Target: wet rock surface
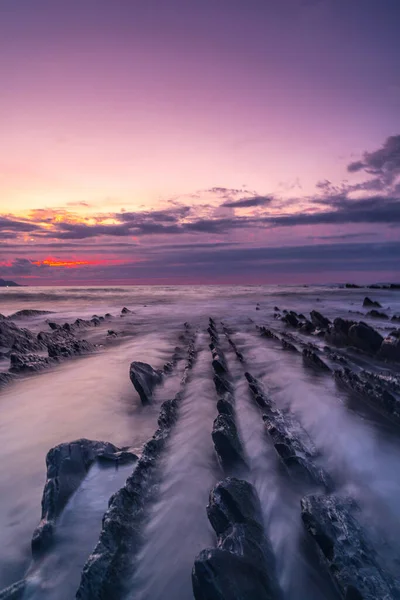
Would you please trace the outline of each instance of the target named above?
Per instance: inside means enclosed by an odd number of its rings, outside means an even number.
[[[211,524],[217,536],[217,547],[202,551],[196,558],[192,574],[193,592],[196,600],[278,600],[281,596],[275,572],[275,564],[270,545],[265,535],[259,498],[253,486],[246,481],[233,478],[227,478],[216,485],[211,492],[207,512]]]
[[[389,575],[383,571],[377,560],[377,556],[375,551],[354,515],[357,510],[355,503],[349,499],[332,496],[322,496],[312,495],[304,497],[301,502],[302,520],[308,532],[315,542],[322,560],[326,565],[341,595],[344,600],[388,600],[399,598],[400,590],[396,589],[395,583]]]
[[[363,303],[363,307],[369,307],[382,308],[380,303],[376,301],[371,300],[369,297],[365,297]]]

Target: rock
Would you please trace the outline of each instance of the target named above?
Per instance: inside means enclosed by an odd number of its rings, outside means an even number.
[[[116,332],[113,330],[108,330],[107,332],[107,336],[110,337],[116,337],[118,336],[117,332]]]
[[[174,399],[163,403],[160,414],[159,427],[152,438],[145,444],[135,469],[122,488],[111,497],[108,509],[104,516],[99,540],[93,552],[88,559],[83,569],[81,582],[76,596],[77,600],[115,600],[127,595],[127,582],[132,575],[134,560],[142,541],[142,529],[146,516],[146,508],[157,491],[160,460],[172,427],[176,420],[182,393],[196,358],[196,352],[192,341],[189,346],[187,362],[181,382],[181,387]]]
[[[315,330],[315,326],[312,322],[307,319],[305,319],[305,322],[301,324],[300,331],[304,333],[313,333]]]
[[[376,301],[371,300],[369,297],[365,297],[363,303],[363,307],[371,307],[382,308],[380,303]]]
[[[86,354],[92,352],[94,348],[93,344],[85,340],[71,339],[73,340],[67,340],[64,342],[56,342],[48,344],[48,353],[50,358],[58,358],[65,357],[63,358]]]
[[[275,572],[275,564],[270,544],[264,532],[260,502],[253,486],[245,481],[233,478],[228,478],[217,484],[211,492],[207,513],[211,524],[217,536],[217,548],[205,549],[196,557],[192,573],[193,592],[195,600],[276,600],[282,598]]]
[[[392,322],[400,322],[400,315],[393,315],[391,319]]]
[[[368,403],[377,410],[398,421],[400,420],[400,403],[394,395],[384,387],[377,382],[373,382],[369,376],[367,381],[359,375],[347,368],[342,369],[334,372],[335,379],[349,388],[359,394],[360,398]]]
[[[274,307],[274,311],[279,312],[280,312],[280,311],[279,307],[275,306]]]
[[[356,285],[358,284],[346,283],[345,286],[345,288],[350,289],[357,289],[361,287],[362,286]]]
[[[247,467],[244,457],[244,451],[239,436],[233,415],[225,414],[218,415],[214,422],[212,433],[212,437],[217,455],[222,469],[226,474],[230,474],[236,469],[246,469]]]
[[[359,322],[359,323],[351,326],[348,333],[349,340],[352,345],[366,352],[375,354],[379,349],[384,338],[375,330],[364,322]]]
[[[315,310],[314,310],[310,313],[312,324],[313,322],[314,326],[320,329],[327,329],[330,324],[330,320],[322,315],[322,314]]]
[[[155,386],[161,383],[162,379],[162,371],[156,370],[148,364],[143,362],[133,361],[130,366],[130,379],[140,397],[142,404],[149,404],[152,399],[152,394]]]
[[[55,330],[59,329],[60,327],[57,323],[53,322],[48,322],[49,327],[54,331]]]
[[[26,318],[44,315],[50,314],[54,311],[41,310],[31,309],[22,309],[8,316],[8,320],[12,320],[20,318]]]
[[[330,369],[326,363],[319,357],[317,353],[312,350],[306,347],[303,351],[303,357],[304,361],[313,367],[330,373]]]
[[[127,462],[133,462],[137,461],[137,456],[126,450],[122,450],[110,443],[81,439],[73,442],[60,444],[49,451],[46,458],[47,472],[47,478],[42,497],[42,514],[40,523],[33,534],[32,543],[32,553],[34,558],[38,558],[51,544],[57,519],[69,499],[79,486],[94,462],[100,457],[104,460]]]
[[[266,328],[262,326],[260,328],[261,335],[268,338],[278,340],[278,342],[280,338],[273,332],[269,329]]]
[[[24,354],[12,353],[10,356],[10,372],[15,373],[30,373],[37,372],[47,367],[52,364],[54,364],[54,360],[47,357],[44,357],[33,354]]]
[[[378,352],[377,357],[394,362],[400,362],[400,338],[396,331],[391,333],[384,339]]]
[[[112,318],[112,315],[110,313],[106,313],[105,316],[105,318],[110,319],[108,318]]]
[[[36,352],[45,349],[45,345],[40,342],[34,334],[27,329],[17,327],[12,321],[6,320],[0,320],[0,347],[8,348],[20,353],[29,352]]]
[[[7,372],[0,372],[0,388],[2,387],[11,381],[14,377],[15,376],[11,373]]]
[[[339,317],[334,319],[333,326],[330,326],[328,330],[325,335],[325,339],[329,342],[334,344],[338,346],[342,346],[349,345],[350,341],[349,336],[349,331],[352,326],[358,324],[354,321],[346,320]]]
[[[334,582],[337,586],[343,599],[350,600],[390,600],[397,597],[394,583],[389,575],[385,573],[378,563],[376,552],[367,538],[362,528],[354,516],[357,508],[354,502],[348,499],[332,496],[321,496],[311,495],[301,500],[302,519],[307,531],[316,543],[321,559],[326,565]]]
[[[400,290],[400,283],[395,284],[393,283],[389,285],[389,289],[394,290]]]
[[[378,318],[387,320],[389,319],[388,315],[382,312],[380,312],[376,310],[372,310],[368,312],[366,316],[373,318]]]
[[[291,326],[295,328],[297,328],[299,325],[299,321],[295,315],[291,312],[287,313],[286,313],[282,319],[282,321]]]
[[[125,315],[133,313],[132,312],[132,311],[125,307],[123,307],[121,311],[121,315]]]

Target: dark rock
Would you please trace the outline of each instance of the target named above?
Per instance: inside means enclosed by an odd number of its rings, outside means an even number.
[[[67,340],[63,342],[56,342],[48,344],[48,353],[50,358],[63,358],[82,355],[92,352],[94,348],[93,344],[85,340],[79,340],[74,339],[70,340]]]
[[[315,310],[312,310],[310,314],[312,323],[313,323],[315,327],[322,329],[327,329],[330,324],[330,320],[322,315],[322,314]]]
[[[310,349],[306,348],[303,351],[303,357],[306,363],[318,369],[325,371],[330,372],[330,369],[326,363],[319,357],[317,353]]]
[[[301,324],[300,331],[304,333],[313,333],[315,330],[315,326],[312,322],[307,319],[306,319],[304,323]]]
[[[239,436],[233,416],[226,414],[219,414],[214,422],[212,433],[212,437],[217,455],[223,471],[227,474],[232,473],[233,469],[246,469],[246,463],[244,457],[244,451]]]
[[[357,393],[361,399],[365,401],[380,412],[396,420],[400,420],[400,403],[395,396],[379,383],[371,381],[371,377],[366,380],[348,368],[341,369],[334,372],[335,379],[339,382]]]
[[[254,487],[248,482],[232,478],[229,478],[217,484],[211,492],[207,513],[211,524],[217,535],[217,548],[204,550],[196,557],[192,573],[192,581],[195,600],[278,600],[281,596],[275,572],[275,564],[271,548],[264,532],[260,503]]]
[[[129,463],[138,460],[135,454],[124,451],[110,443],[81,439],[70,443],[62,443],[49,451],[46,458],[47,472],[47,478],[42,499],[42,514],[40,523],[33,534],[32,543],[32,549],[33,557],[36,558],[46,550],[52,542],[56,521],[66,503],[79,486],[93,463],[100,457],[107,460],[127,462],[129,453]]]
[[[296,328],[300,325],[299,321],[295,315],[291,311],[290,313],[286,313],[282,319],[282,321],[286,323],[286,324]]]
[[[274,307],[274,311],[279,312],[280,312],[280,311],[279,307],[275,306]]]
[[[0,279],[0,287],[21,287],[19,283],[18,285],[16,282],[9,280]]]
[[[391,319],[392,322],[400,322],[400,315],[393,315]]]
[[[393,332],[384,339],[378,352],[377,357],[394,362],[400,362],[400,338],[397,332]]]
[[[133,313],[132,312],[132,311],[125,307],[123,307],[121,311],[121,315],[125,315]]]
[[[345,286],[345,288],[350,289],[357,289],[363,287],[358,285],[357,284],[347,283],[346,283]]]
[[[106,313],[105,316],[105,318],[112,318],[112,315],[110,313]]]
[[[349,330],[348,335],[351,344],[364,351],[375,354],[379,349],[384,338],[375,330],[364,322],[359,322],[359,323],[351,326]]]
[[[107,336],[110,337],[116,337],[118,336],[117,332],[116,332],[113,330],[108,330],[107,332]]]
[[[369,297],[365,297],[363,303],[363,307],[369,307],[382,308],[380,303],[376,301],[371,300]]]
[[[389,319],[388,315],[382,312],[380,312],[376,310],[372,310],[368,312],[366,316],[373,318],[378,318],[387,320]]]
[[[13,351],[22,353],[25,352],[36,352],[45,349],[45,346],[38,340],[36,336],[27,329],[17,327],[12,321],[6,320],[0,320],[0,347],[12,349]]]
[[[280,338],[273,332],[269,329],[266,328],[262,326],[260,328],[261,335],[268,338],[273,339],[279,340]]]
[[[346,320],[339,317],[334,319],[333,326],[330,326],[328,330],[325,335],[325,339],[329,342],[334,344],[338,346],[345,346],[350,344],[349,331],[352,326],[358,324],[354,321]]]
[[[350,600],[390,600],[397,597],[394,583],[378,564],[376,552],[367,538],[362,528],[354,516],[357,508],[352,500],[333,496],[317,496],[313,495],[302,498],[301,505],[303,522],[308,532],[316,543],[321,559],[326,565],[334,582],[337,586],[343,599]]]
[[[130,377],[131,381],[139,395],[142,402],[142,404],[149,404],[152,399],[152,394],[155,386],[161,383],[162,379],[162,371],[156,370],[148,364],[143,362],[133,361],[130,366]]]
[[[7,372],[0,372],[0,388],[2,387],[11,381],[14,377],[15,376],[11,373]]]
[[[146,516],[146,508],[157,491],[157,477],[160,459],[172,427],[176,420],[183,389],[196,358],[196,352],[192,341],[189,345],[187,362],[181,382],[181,389],[173,399],[162,404],[162,418],[160,413],[160,425],[152,438],[145,444],[135,469],[122,488],[111,497],[108,509],[104,516],[102,530],[96,547],[84,566],[80,586],[76,596],[77,600],[119,600],[127,594],[127,582],[132,574],[134,559],[141,545],[143,524]]]
[[[57,323],[53,322],[48,322],[49,327],[54,331],[55,330],[59,329],[60,327]]]
[[[396,284],[393,284],[393,283],[389,285],[389,289],[394,290],[400,290],[400,283]]]
[[[22,354],[12,353],[10,356],[10,372],[15,373],[30,373],[37,372],[47,367],[52,364],[54,364],[54,360],[47,357],[44,357],[33,354]]]

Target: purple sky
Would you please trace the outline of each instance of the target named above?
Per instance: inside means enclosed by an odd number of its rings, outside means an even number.
[[[27,284],[186,283],[303,283],[341,281],[369,282],[399,279],[400,249],[400,0],[96,0],[1,0],[0,11],[0,277]]]

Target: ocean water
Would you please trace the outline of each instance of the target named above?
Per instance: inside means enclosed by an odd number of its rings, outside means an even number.
[[[115,343],[102,347],[93,355],[68,361],[39,374],[17,380],[0,390],[0,540],[0,589],[23,577],[30,561],[30,539],[40,517],[40,502],[45,480],[45,455],[52,446],[84,437],[132,447],[136,450],[155,432],[160,402],[173,396],[179,386],[179,368],[156,393],[152,406],[143,407],[129,379],[129,364],[136,359],[160,367],[170,359],[186,321],[197,331],[196,342],[199,354],[163,464],[159,495],[151,511],[131,588],[139,600],[192,599],[190,572],[196,553],[215,542],[205,512],[209,491],[219,478],[211,438],[212,423],[217,414],[207,330],[209,317],[228,326],[239,350],[279,407],[286,410],[299,421],[318,449],[320,464],[333,476],[338,490],[353,496],[361,504],[361,519],[375,540],[382,540],[381,550],[387,567],[395,573],[400,549],[400,429],[346,391],[338,388],[330,375],[319,375],[305,369],[300,355],[282,351],[280,345],[259,336],[255,325],[282,327],[273,316],[275,306],[306,314],[315,309],[332,319],[338,316],[367,321],[384,334],[394,328],[390,322],[370,320],[361,304],[366,295],[379,301],[387,315],[400,314],[400,291],[353,289],[342,289],[337,286],[294,287],[274,286],[130,286],[95,288],[9,288],[0,290],[0,313],[7,315],[24,308],[49,310],[54,314],[19,320],[18,325],[37,331],[48,329],[47,320],[62,322],[110,313],[114,316],[107,326],[121,334]],[[241,366],[227,344],[225,349],[235,388],[238,426],[251,468],[250,477],[260,495],[267,532],[276,557],[279,580],[286,600],[321,600],[335,596],[317,566],[303,554],[304,537],[299,508],[300,497],[310,489],[298,489],[281,475],[274,450],[264,434],[261,414],[251,400]],[[95,545],[110,495],[123,485],[132,468],[104,470],[95,467],[65,508],[57,533],[56,553],[39,567],[25,598],[66,600],[74,597],[84,562]],[[133,312],[126,317],[119,317],[123,305]],[[97,329],[87,331],[95,342],[99,336]]]

